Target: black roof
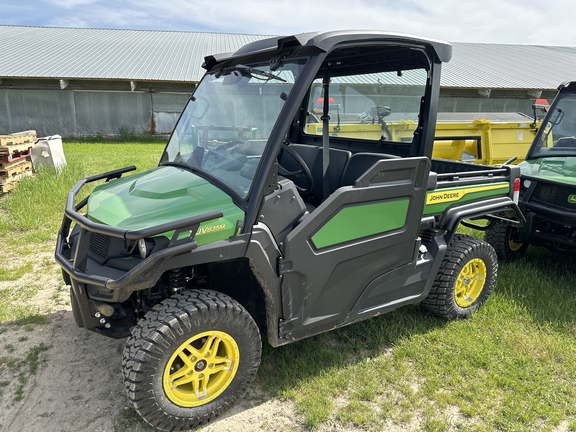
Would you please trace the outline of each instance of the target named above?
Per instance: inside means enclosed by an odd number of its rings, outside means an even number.
[[[336,45],[348,42],[378,41],[415,44],[432,48],[439,62],[448,62],[452,56],[452,45],[447,42],[398,33],[370,30],[346,30],[344,31],[334,31],[322,33],[318,32],[304,33],[288,36],[273,37],[255,41],[245,45],[233,53],[218,54],[205,57],[204,67],[208,69],[218,63],[239,57],[271,51],[279,50],[292,46],[296,47],[300,46],[315,47],[323,51],[329,51]]]

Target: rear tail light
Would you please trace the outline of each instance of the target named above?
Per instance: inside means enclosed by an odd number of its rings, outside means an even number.
[[[520,187],[521,182],[520,178],[516,178],[514,181],[513,198],[513,200],[517,205],[519,201],[519,197]]]

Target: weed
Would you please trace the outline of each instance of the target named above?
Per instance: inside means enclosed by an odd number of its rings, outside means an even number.
[[[444,432],[449,430],[449,425],[444,421],[439,419],[433,418],[428,420],[427,420],[425,424],[423,429],[428,432]]]
[[[25,326],[25,331],[33,331],[33,327],[32,324],[46,324],[50,322],[49,318],[47,316],[38,314],[33,314],[19,319],[14,322],[19,325]]]
[[[14,395],[14,400],[12,400],[16,403],[21,401],[24,397],[24,384],[26,383],[20,383],[20,384],[17,388]]]
[[[51,347],[42,343],[29,349],[26,355],[23,359],[14,357],[0,357],[0,372],[2,372],[4,368],[10,369],[12,377],[17,374],[17,386],[14,392],[14,397],[13,402],[18,402],[22,400],[24,396],[24,390],[30,376],[36,374],[39,365],[42,360],[40,356],[41,353],[48,350]],[[3,381],[0,384],[0,389],[7,387],[11,384],[9,381]]]
[[[29,365],[30,374],[35,374],[37,370],[39,362],[39,357],[40,353],[46,351],[51,347],[42,343],[35,347],[31,348],[27,355],[26,360]]]
[[[140,430],[145,431],[152,431],[156,430],[146,423],[138,413],[132,408],[124,408],[116,420],[116,423],[114,427],[114,432],[127,432],[135,429],[135,425],[138,425]]]
[[[0,397],[3,397],[4,393],[4,388],[8,386],[11,383],[8,381],[0,381]],[[1,368],[0,371],[1,373]],[[1,424],[0,427],[1,429]]]

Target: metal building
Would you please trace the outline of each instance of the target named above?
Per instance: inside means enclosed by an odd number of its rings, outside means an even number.
[[[22,130],[35,129],[39,136],[58,134],[65,136],[115,134],[125,131],[140,133],[165,134],[169,133],[194,87],[203,74],[202,63],[205,55],[232,51],[245,44],[267,36],[256,35],[129,30],[0,26],[0,135]],[[452,61],[444,66],[439,112],[522,112],[531,115],[531,105],[536,97],[552,98],[561,82],[576,78],[576,47],[455,43]]]

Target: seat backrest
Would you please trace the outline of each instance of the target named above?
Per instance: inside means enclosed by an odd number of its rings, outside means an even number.
[[[372,153],[366,153],[362,152],[360,153],[356,153],[351,156],[343,172],[340,183],[340,186],[352,186],[356,180],[377,162],[383,159],[391,159],[398,158],[398,156],[388,154]]]
[[[333,192],[341,186],[340,181],[346,166],[348,163],[351,156],[351,152],[344,150],[331,148],[330,151],[329,180],[329,189],[331,194]],[[322,168],[320,168],[320,176],[322,172]]]
[[[291,144],[290,147],[298,153],[309,167],[314,181],[314,186],[311,193],[318,198],[323,199],[323,166],[322,147],[302,144]],[[352,153],[345,150],[330,148],[330,162],[328,179],[330,193],[334,192],[340,185],[340,180],[345,167]],[[293,170],[299,169],[297,163],[289,156],[282,157],[280,162],[286,169]],[[306,186],[304,179],[301,184],[298,183],[299,186]]]

